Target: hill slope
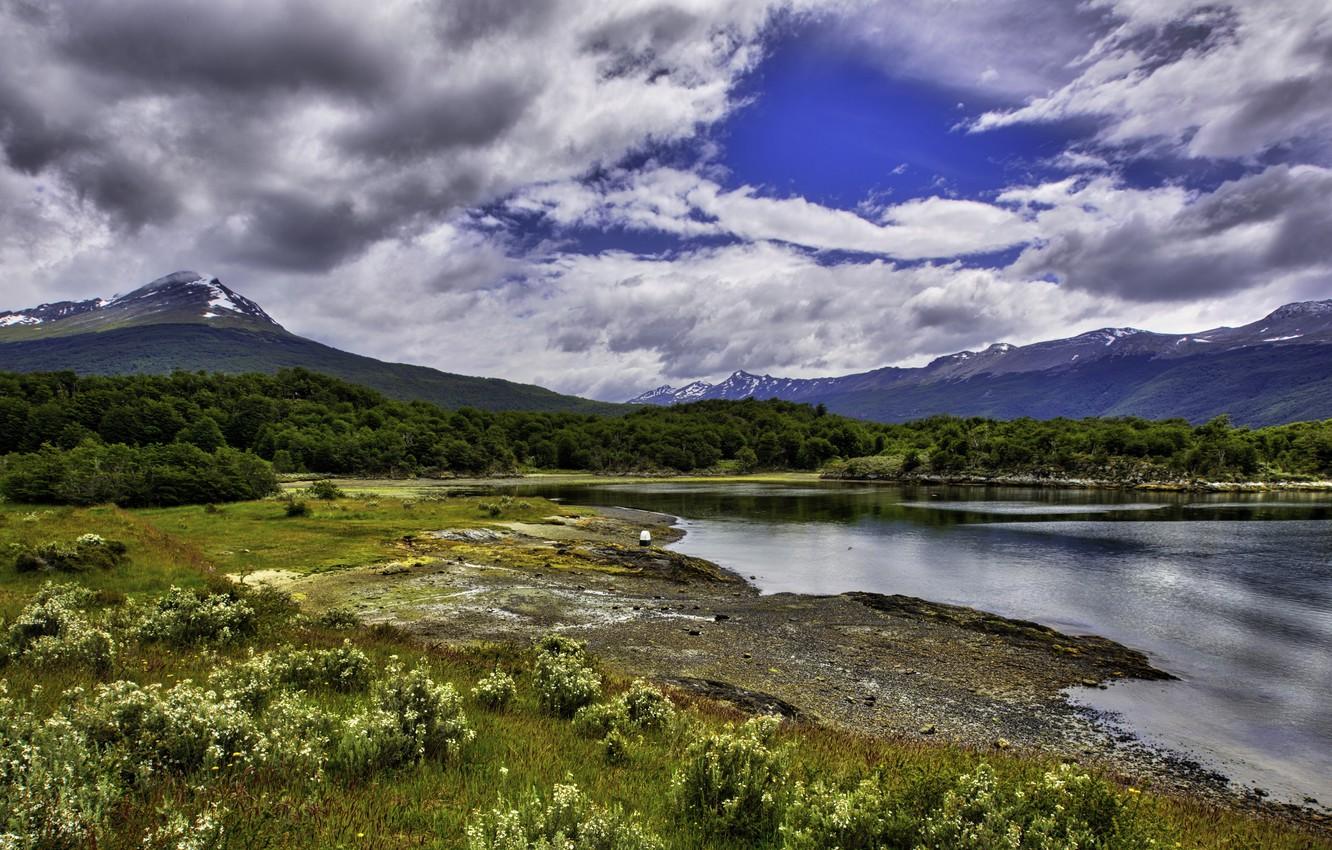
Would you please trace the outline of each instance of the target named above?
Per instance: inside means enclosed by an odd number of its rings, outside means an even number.
[[[340,350],[287,332],[257,304],[222,285],[216,278],[178,271],[119,298],[63,302],[0,314],[0,369],[20,372],[69,370],[82,374],[164,374],[179,370],[229,373],[264,372],[298,366],[368,386],[396,399],[428,401],[449,408],[468,406],[492,410],[520,410],[611,414],[624,411],[622,406],[558,394],[545,388],[497,379],[464,376],[408,364],[390,363]]]
[[[633,403],[670,404],[706,399],[777,398],[825,405],[835,413],[883,421],[905,421],[936,414],[1042,418],[1133,415],[1152,418],[1184,417],[1197,422],[1227,412],[1240,424],[1265,425],[1332,416],[1332,300],[1288,304],[1250,325],[1179,335],[1158,334],[1131,328],[1105,328],[1073,337],[1019,347],[1000,343],[978,352],[966,351],[942,357],[920,368],[885,368],[835,378],[787,379],[738,371],[721,383],[694,382],[682,388],[660,387],[632,399]]]

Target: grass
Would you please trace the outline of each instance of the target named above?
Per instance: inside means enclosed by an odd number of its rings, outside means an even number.
[[[505,713],[491,713],[467,699],[467,716],[478,735],[461,760],[386,771],[367,780],[314,782],[271,769],[249,769],[215,777],[170,779],[128,793],[108,816],[114,825],[98,848],[140,847],[146,832],[162,824],[161,808],[169,802],[191,813],[216,800],[226,808],[227,848],[451,848],[463,846],[463,829],[472,811],[493,806],[500,792],[516,795],[533,786],[543,791],[569,777],[594,800],[639,811],[672,850],[775,846],[707,836],[682,826],[667,790],[687,741],[684,733],[647,737],[634,746],[627,765],[607,765],[599,742],[578,736],[571,723],[541,714],[531,682],[529,651],[521,647],[488,646],[457,648],[421,646],[388,627],[335,632],[299,618],[273,622],[256,648],[284,643],[315,648],[337,647],[348,635],[380,671],[396,656],[408,666],[422,660],[438,680],[452,681],[463,694],[498,665],[515,673],[519,684],[517,703]],[[0,545],[38,543],[93,532],[128,543],[131,565],[109,573],[85,573],[70,577],[98,589],[145,596],[174,584],[200,588],[216,581],[217,573],[276,568],[307,571],[393,558],[402,535],[429,529],[489,524],[472,497],[418,502],[407,508],[400,499],[354,497],[333,502],[312,501],[313,517],[288,520],[278,499],[227,506],[216,512],[195,508],[125,511],[111,507],[76,509],[0,505]],[[877,767],[902,786],[930,778],[945,782],[987,760],[1006,783],[1034,779],[1055,762],[1027,755],[978,753],[943,743],[887,740],[807,725],[786,729],[782,738],[794,749],[794,777],[853,778]],[[1181,798],[1145,793],[1133,796],[1146,815],[1162,826],[1163,845],[1201,850],[1315,850],[1332,844],[1290,825]],[[170,685],[185,679],[202,682],[221,665],[243,656],[247,647],[185,651],[127,641],[109,678]],[[0,670],[11,695],[30,697],[38,711],[54,711],[65,689],[94,684],[92,674],[76,669],[34,670],[14,662]],[[0,610],[11,616],[46,577],[19,574],[0,562]],[[675,698],[700,731],[714,730],[741,715],[718,704],[676,693]],[[501,518],[534,521],[562,510],[551,503],[531,499],[527,508],[512,503]],[[323,693],[316,698],[328,709],[345,709],[352,697]],[[629,679],[607,670],[609,693],[626,687]]]

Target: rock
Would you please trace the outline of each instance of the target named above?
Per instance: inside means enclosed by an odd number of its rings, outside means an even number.
[[[702,632],[696,629],[690,629],[687,633],[691,636],[701,636]]]
[[[723,614],[715,614],[714,617],[714,621],[718,623],[726,621],[730,619],[729,615]]]

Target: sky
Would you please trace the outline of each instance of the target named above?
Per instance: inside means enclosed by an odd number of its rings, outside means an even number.
[[[260,304],[289,330],[358,353],[469,374],[503,377],[618,401],[659,385],[720,378],[738,369],[795,378],[846,374],[1004,342],[1022,344],[1114,325],[1176,333],[1251,322],[1285,302],[1332,297],[1332,2],[1322,0],[616,0],[0,0],[0,310],[125,292],[179,268],[211,274]]]

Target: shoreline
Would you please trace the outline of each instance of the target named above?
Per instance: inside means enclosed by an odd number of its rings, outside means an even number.
[[[428,477],[368,479],[355,477],[295,475],[280,476],[280,483],[285,488],[297,487],[322,478],[364,484],[366,490],[377,484],[390,489],[519,486],[526,484],[559,484],[572,486],[650,482],[699,483],[750,483],[765,484],[837,482],[911,486],[1006,487],[1044,489],[1201,493],[1332,492],[1332,480],[1302,481],[1123,480],[1088,478],[1058,478],[1026,475],[922,475],[898,476],[807,471],[775,471],[741,474],[731,472],[647,473],[591,473],[556,471],[531,471],[490,476]]]
[[[872,483],[907,486],[1023,487],[1030,488],[1207,493],[1316,492],[1332,492],[1332,481],[1297,482],[1293,481],[1258,481],[1236,482],[1194,480],[1162,481],[1117,481],[1110,479],[1051,478],[1031,476],[987,476],[969,475],[947,476],[926,475],[916,476],[897,476],[855,475],[835,473],[821,473],[818,480]]]
[[[489,530],[445,529],[397,546],[396,561],[309,575],[250,575],[246,581],[276,583],[316,609],[348,606],[365,622],[392,624],[429,643],[525,642],[552,628],[576,634],[611,666],[752,711],[776,711],[791,719],[917,743],[944,741],[978,751],[1011,749],[1090,764],[1137,784],[1332,829],[1332,818],[1311,808],[1262,800],[1231,785],[1227,778],[1188,759],[1146,744],[1067,696],[1069,687],[1104,687],[1117,679],[1171,679],[1142,652],[1098,636],[1067,635],[1044,625],[910,597],[855,592],[828,596],[762,593],[744,577],[719,565],[661,547],[685,536],[676,517],[633,509],[566,506],[571,515],[547,518],[546,523],[496,522]],[[639,548],[636,535],[649,527],[656,545]]]

